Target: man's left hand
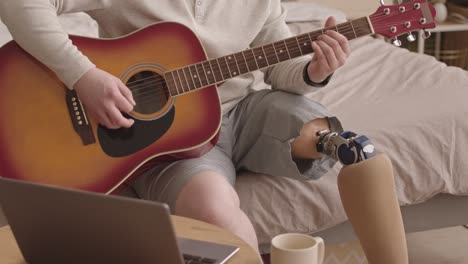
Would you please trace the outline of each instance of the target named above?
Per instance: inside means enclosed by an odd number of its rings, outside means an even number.
[[[310,80],[316,83],[321,83],[330,75],[336,71],[340,67],[344,65],[350,54],[349,42],[347,38],[338,32],[331,30],[327,30],[324,34],[318,37],[317,40],[312,43],[312,47],[315,53],[307,70]],[[325,27],[335,26],[336,22],[335,17],[329,17],[325,23]]]

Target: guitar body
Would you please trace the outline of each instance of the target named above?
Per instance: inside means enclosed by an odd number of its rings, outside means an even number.
[[[190,29],[177,23],[164,22],[152,25],[125,37],[111,40],[103,40],[80,37],[71,37],[74,44],[100,68],[118,77],[132,89],[137,104],[135,112],[129,115],[135,119],[135,125],[129,129],[109,130],[99,125],[89,116],[74,94],[50,70],[20,48],[14,41],[0,48],[0,175],[4,177],[91,191],[107,193],[116,192],[148,166],[166,161],[200,156],[212,148],[216,143],[221,121],[221,108],[216,86],[210,86],[172,97],[164,87],[164,72],[205,60],[206,55],[200,41]]]

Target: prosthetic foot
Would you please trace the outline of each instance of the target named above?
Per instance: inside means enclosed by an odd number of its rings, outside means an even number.
[[[344,165],[338,176],[338,186],[343,206],[370,264],[408,264],[407,246],[400,208],[396,197],[392,165],[388,157],[384,154],[377,154],[375,149],[368,137],[347,131],[342,133],[331,132],[327,130],[318,132],[319,140],[317,147],[318,151],[335,159]]]

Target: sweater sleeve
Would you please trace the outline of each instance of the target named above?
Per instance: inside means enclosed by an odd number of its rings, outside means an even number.
[[[65,84],[68,88],[72,89],[74,85],[86,72],[95,67],[95,65],[73,45],[67,34],[61,26],[58,19],[58,15],[65,13],[87,11],[104,7],[108,0],[0,0],[0,17],[8,28],[15,41],[26,51],[42,63],[49,67]]]
[[[308,85],[304,79],[304,69],[311,59],[311,55],[306,55],[301,57],[283,62],[268,68],[265,71],[265,82],[271,84],[273,89],[281,90],[298,94],[306,94],[314,91],[324,85]],[[262,29],[253,42],[251,46],[258,46],[263,45],[288,38],[293,36],[285,21],[286,15],[286,10],[281,5],[280,0],[270,0],[270,15]]]

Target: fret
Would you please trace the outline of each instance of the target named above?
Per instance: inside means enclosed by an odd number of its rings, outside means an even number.
[[[297,38],[300,44],[300,47],[302,54],[308,54],[313,52],[312,46],[308,36],[303,34],[303,35],[298,36]]]
[[[294,39],[295,38],[288,38],[290,39],[286,39],[285,42],[286,43],[288,52],[290,56],[290,58],[295,58],[301,56],[300,49],[297,43]]]
[[[233,54],[233,55],[236,61],[239,68],[240,75],[241,74],[243,74],[249,72],[249,70],[247,64],[243,55],[242,56],[242,52],[240,52]]]
[[[316,41],[318,37],[318,36],[322,35],[321,31],[314,31],[309,33],[309,37],[311,38],[311,41]]]
[[[276,56],[276,62],[274,63],[279,63],[280,61],[280,59],[279,58],[274,44],[273,43],[268,45],[272,45],[271,46],[273,50],[275,58]]]
[[[215,60],[210,60],[210,64],[212,68],[213,69],[214,69],[214,73],[215,79],[217,82],[217,83],[225,79],[222,74],[222,70],[219,64],[217,59],[213,59]],[[215,68],[216,68],[218,69],[215,70]],[[213,67],[214,65],[214,68]]]
[[[350,24],[351,25],[353,33],[354,33],[355,38],[359,38],[358,37],[356,33],[353,23],[353,21],[350,21],[349,25]]]
[[[300,45],[299,41],[297,37],[295,37],[296,42],[298,46],[299,50],[302,56],[303,54],[304,56],[304,54],[301,48],[301,43]]]
[[[254,57],[259,67],[259,69],[264,68],[268,66],[268,64],[264,55],[263,51],[261,47],[257,47],[257,48],[252,49],[253,53],[255,57]]]
[[[208,78],[204,69],[201,63],[197,63],[195,66],[196,69],[199,76],[199,77],[201,84],[202,88],[204,86],[206,86],[210,83],[208,83]]]
[[[182,92],[185,92],[184,86],[188,92],[189,91],[189,87],[190,87],[188,83],[188,81],[184,74],[183,69],[179,69],[176,71],[178,76],[181,81]]]
[[[269,62],[268,64],[267,56],[264,49],[264,46],[261,46],[261,49],[263,54],[263,58],[264,58],[267,65],[270,66]]]
[[[363,36],[369,34],[366,30],[364,25],[368,25],[368,22],[361,19],[358,19],[353,21],[357,23],[353,25],[356,27],[354,27],[356,34],[358,37]]]
[[[279,62],[275,54],[275,52],[272,44],[267,44],[269,45],[264,45],[262,48],[265,55],[266,60],[268,64],[269,65],[273,65]]]
[[[212,84],[216,83],[216,80],[214,75],[213,70],[209,62],[210,61],[206,61],[202,63],[203,68],[206,75],[207,76],[208,84]]]
[[[260,68],[256,60],[255,59],[255,55],[252,49],[248,49],[250,50],[244,51],[247,53],[244,53],[248,63],[250,69],[260,69]]]
[[[350,29],[349,23],[341,23],[343,24],[339,24],[336,26],[340,29],[340,33],[345,36],[348,40],[350,40],[354,39],[353,33]]]
[[[233,68],[237,68],[237,71],[234,71],[234,75],[238,75],[242,74],[240,72],[240,68],[238,63],[234,55],[235,54],[232,54],[228,56],[232,59],[229,61],[233,61],[236,63],[234,63],[236,67]]]
[[[176,89],[176,94],[180,94],[178,92],[177,82],[173,71],[172,70],[171,74],[173,81],[174,84]],[[180,82],[180,79],[179,80]]]
[[[173,77],[172,72],[165,72],[163,76],[164,80],[164,82],[165,82],[169,89],[169,93],[172,95],[171,91],[171,87],[172,89],[175,81],[175,78]],[[132,92],[131,87],[129,87],[129,88]]]
[[[217,61],[220,67],[223,79],[228,79],[232,77],[230,71],[228,67],[226,58],[222,57],[220,58],[218,58]]]
[[[288,59],[291,59],[292,58],[288,49],[287,45],[286,40],[283,40],[284,46],[286,51],[288,55]]]
[[[180,76],[178,71],[176,71],[177,77],[179,81],[180,85],[180,90],[176,85],[177,93],[178,94],[179,94],[185,90],[183,90],[184,86],[184,83],[183,85],[182,80]]]
[[[184,75],[187,80],[188,86],[188,91],[194,90],[196,87],[196,85],[194,79],[192,78],[192,74],[190,72],[189,67],[184,67],[183,70]]]
[[[192,64],[191,67],[195,69],[195,73],[194,71],[195,76],[194,77],[197,84],[199,83],[200,84],[196,87],[199,88],[197,87],[202,87],[203,85],[202,81],[202,77],[197,68],[197,65],[196,64]]]
[[[285,43],[282,41],[274,43],[273,44],[274,46],[280,62],[288,60],[290,58],[288,54],[285,49],[286,49]]]
[[[243,52],[239,52],[241,53],[246,64],[247,70],[249,71],[254,71],[252,70],[251,69],[248,64],[248,62],[244,53],[244,51],[241,51]],[[251,68],[254,69],[256,68]]]
[[[229,56],[225,56],[225,57],[227,60],[228,67],[230,71],[231,75],[231,76],[235,76],[239,75],[239,68],[234,59],[232,55],[227,55]]]
[[[335,30],[333,30],[343,35],[345,35],[346,31],[346,27],[345,29],[340,31],[339,28],[339,26],[341,26],[344,24],[336,24],[335,26]]]
[[[363,31],[364,32],[360,35],[358,36],[363,36],[371,34],[375,33],[374,32],[369,20],[368,21],[368,17],[364,17],[360,19],[359,19],[363,25],[362,29]]]
[[[232,78],[232,71],[226,56],[224,58],[227,68],[230,78]]]
[[[308,33],[306,33],[307,36],[311,44],[312,44],[313,41],[315,41],[315,39],[312,39],[311,34],[312,32]]]
[[[190,65],[188,66],[189,70],[189,71],[191,75],[191,77],[195,84],[195,88],[198,88],[202,86],[198,74],[196,70],[196,67],[194,65]]]

